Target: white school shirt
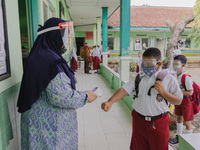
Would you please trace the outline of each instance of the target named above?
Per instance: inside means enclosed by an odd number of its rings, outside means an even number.
[[[156,99],[158,92],[155,88],[152,88],[151,91],[151,96],[148,96],[148,91],[152,85],[154,85],[156,78],[160,70],[154,74],[150,77],[146,76],[142,77],[142,78],[139,84],[139,89],[138,98],[136,98],[133,104],[133,109],[134,107],[135,111],[142,115],[147,116],[154,116],[159,115],[168,111],[169,111],[168,105],[167,105],[165,99],[164,101],[164,97],[160,102]],[[183,98],[183,94],[179,87],[177,79],[173,76],[169,74],[164,78],[164,79],[162,82],[165,88],[168,92],[178,96],[181,98]],[[137,75],[136,73],[135,77],[134,75],[131,80],[125,84],[122,88],[130,95],[135,91],[135,79]]]
[[[142,55],[141,57],[137,57],[135,61],[135,63],[136,63],[140,66],[142,62]]]
[[[192,87],[193,83],[193,82],[191,78],[192,77],[186,76],[185,81],[185,85],[187,90],[193,90],[193,85]],[[185,91],[185,87],[184,89],[181,83],[181,79],[183,75],[183,74],[187,73],[185,72],[183,73],[178,77],[177,77],[179,85],[182,91]]]

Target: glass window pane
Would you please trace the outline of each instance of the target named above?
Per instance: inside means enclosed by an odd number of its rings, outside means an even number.
[[[108,38],[108,44],[109,50],[113,50],[114,48],[114,38]]]
[[[188,38],[186,38],[185,43],[185,48],[190,48],[190,39]]]
[[[43,1],[43,11],[44,23],[48,18],[48,7]]]
[[[148,48],[148,38],[143,38],[142,41],[142,49],[145,50]]]

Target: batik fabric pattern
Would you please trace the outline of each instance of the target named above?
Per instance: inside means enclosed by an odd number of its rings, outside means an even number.
[[[77,91],[72,89],[70,80],[65,73],[59,73],[48,85],[46,89],[42,92],[40,98],[33,104],[31,109],[21,114],[21,144],[22,150],[78,150],[78,146],[77,115],[76,109],[82,107],[87,103],[88,97],[86,92]]]

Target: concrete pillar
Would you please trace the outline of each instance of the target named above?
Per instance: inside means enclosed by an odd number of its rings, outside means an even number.
[[[97,17],[97,44],[100,45],[101,45],[101,17]]]
[[[130,46],[130,0],[120,0],[120,84],[121,86],[121,81],[123,81],[127,82],[129,79],[129,70],[130,62],[131,58],[129,54]]]
[[[107,66],[108,52],[107,54],[108,50],[108,8],[106,7],[102,7],[102,13],[103,19],[102,17],[103,23],[102,29],[103,33],[103,53],[102,51],[103,59],[103,65],[106,66]]]
[[[97,29],[96,28],[96,24],[94,24],[93,27],[93,45],[96,45],[97,42],[96,41],[97,37],[96,36]]]

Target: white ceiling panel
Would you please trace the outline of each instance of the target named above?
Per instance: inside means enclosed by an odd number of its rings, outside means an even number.
[[[67,4],[69,7],[69,12],[73,21],[75,26],[88,25],[92,24],[96,24],[97,20],[96,18],[98,17],[102,17],[102,7],[108,7],[108,16],[109,16],[118,8],[120,4],[120,0],[66,0]]]

